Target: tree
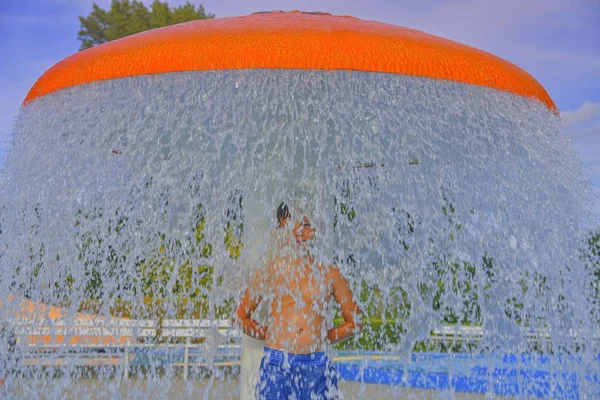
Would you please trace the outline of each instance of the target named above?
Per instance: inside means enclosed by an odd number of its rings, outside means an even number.
[[[590,285],[591,292],[588,300],[591,301],[593,318],[600,324],[600,228],[594,232],[590,233],[587,239],[587,243],[588,247],[582,251],[582,258],[586,265],[590,277],[591,277]]]
[[[78,33],[78,38],[81,42],[80,50],[84,50],[93,46],[151,29],[199,19],[213,18],[214,14],[206,13],[202,4],[197,7],[187,1],[185,5],[170,8],[166,1],[154,0],[149,9],[141,0],[113,0],[108,11],[101,8],[94,2],[92,6],[92,11],[88,17],[79,17],[81,28]]]

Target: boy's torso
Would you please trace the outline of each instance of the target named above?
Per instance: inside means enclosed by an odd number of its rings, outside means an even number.
[[[268,347],[285,351],[289,353],[302,354],[314,353],[322,350],[327,331],[326,326],[326,313],[332,292],[329,268],[319,265],[314,265],[299,257],[295,258],[286,257],[274,260],[273,264],[268,267],[266,276],[269,306],[269,316],[267,333],[265,344]]]

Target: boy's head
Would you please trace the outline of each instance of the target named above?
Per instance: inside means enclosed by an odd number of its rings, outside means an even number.
[[[317,230],[310,223],[307,210],[303,207],[297,206],[295,209],[295,215],[297,212],[297,217],[292,228],[292,233],[297,243],[301,244],[313,239]],[[284,227],[288,221],[292,216],[286,203],[281,201],[276,213],[279,228]]]
[[[313,239],[317,230],[315,221],[318,219],[315,206],[316,195],[314,186],[305,181],[300,181],[295,183],[289,203],[281,202],[277,210],[277,215],[278,227],[284,227],[288,221],[293,218],[291,229],[297,243],[305,243],[310,240]]]

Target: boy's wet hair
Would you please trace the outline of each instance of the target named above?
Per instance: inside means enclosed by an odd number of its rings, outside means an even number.
[[[279,225],[281,225],[282,221],[282,220],[287,219],[291,216],[288,206],[283,202],[282,201],[277,210],[277,220]]]

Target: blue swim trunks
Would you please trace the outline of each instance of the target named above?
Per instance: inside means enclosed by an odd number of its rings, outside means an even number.
[[[324,352],[308,354],[293,354],[265,347],[265,353],[261,361],[259,373],[259,379],[256,389],[256,398],[260,400],[301,400],[305,399],[316,400],[336,400],[341,399],[338,389],[338,374],[336,369]]]

